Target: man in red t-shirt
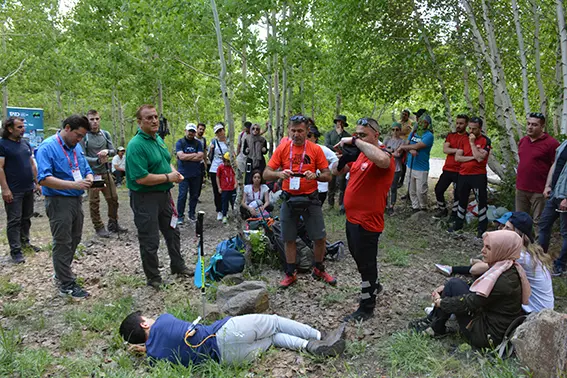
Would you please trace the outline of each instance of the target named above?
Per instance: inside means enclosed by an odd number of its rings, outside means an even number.
[[[306,229],[310,238],[314,241],[314,265],[312,276],[332,285],[336,285],[336,279],[326,272],[323,263],[326,250],[326,236],[324,220],[321,206],[318,196],[318,181],[327,182],[331,181],[331,175],[325,155],[320,147],[306,139],[307,133],[307,118],[301,115],[297,115],[290,118],[288,127],[290,142],[280,144],[274,152],[263,174],[263,178],[267,181],[283,180],[282,195],[283,201],[280,211],[280,217],[283,239],[285,243],[286,267],[286,275],[280,283],[280,287],[287,288],[296,281],[296,243],[298,223],[301,217],[305,223]]]
[[[468,115],[463,114],[459,114],[456,118],[455,128],[457,132],[452,132],[447,135],[445,142],[443,146],[443,151],[447,156],[442,173],[435,187],[435,192],[438,208],[438,212],[432,217],[438,219],[445,218],[448,214],[444,194],[450,185],[454,184],[453,197],[453,203],[451,215],[451,220],[455,221],[458,205],[458,194],[457,183],[459,175],[460,163],[455,160],[455,155],[462,141],[468,139],[466,129],[469,119]]]
[[[477,202],[478,206],[478,228],[477,237],[482,239],[482,235],[486,230],[488,225],[487,210],[487,171],[486,167],[491,147],[491,142],[489,138],[482,134],[482,119],[478,117],[472,117],[469,122],[469,136],[468,140],[462,140],[460,145],[455,155],[455,160],[461,164],[459,173],[458,190],[458,196],[459,200],[457,217],[454,228],[449,230],[450,232],[462,229],[464,222],[468,204],[469,197],[471,189],[478,192]]]
[[[347,321],[366,320],[373,316],[377,294],[383,289],[378,279],[377,264],[378,240],[384,228],[384,213],[387,201],[387,195],[393,180],[395,169],[395,160],[389,152],[379,146],[379,126],[376,120],[369,118],[362,118],[357,121],[356,132],[353,137],[342,138],[340,143],[343,153],[338,162],[334,164],[332,173],[336,175],[350,173],[350,177],[345,194],[344,201],[346,216],[346,232],[349,250],[357,265],[361,278],[361,295],[358,309],[343,320]],[[353,154],[351,146],[355,146],[357,149]]]
[[[559,142],[545,132],[545,116],[541,113],[530,113],[527,118],[527,135],[520,140],[518,145],[519,161],[516,180],[516,190],[515,205],[516,211],[522,211],[528,213],[532,216],[537,232],[539,220],[544,208],[545,204],[544,190],[548,173],[555,160],[555,154],[556,150],[559,146]]]

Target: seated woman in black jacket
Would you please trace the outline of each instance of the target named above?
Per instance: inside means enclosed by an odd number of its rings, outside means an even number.
[[[482,251],[483,261],[489,265],[490,269],[474,282],[470,287],[463,281],[457,278],[450,279],[445,285],[438,288],[431,294],[435,307],[428,317],[412,323],[411,327],[422,331],[430,327],[436,335],[441,335],[446,333],[445,323],[453,313],[456,317],[461,332],[472,345],[481,348],[495,346],[501,342],[508,327],[517,318],[523,314],[522,304],[527,304],[531,291],[524,269],[516,261],[520,256],[523,243],[521,237],[513,231],[502,230],[486,233],[483,237],[484,246]]]

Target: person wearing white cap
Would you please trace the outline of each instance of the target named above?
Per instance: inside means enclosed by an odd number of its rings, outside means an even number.
[[[184,176],[184,180],[179,183],[179,189],[177,205],[178,219],[178,225],[183,224],[188,193],[190,197],[189,208],[189,219],[196,222],[196,208],[198,201],[202,181],[201,168],[201,162],[204,156],[203,146],[195,137],[197,129],[196,124],[190,123],[186,125],[185,132],[187,134],[176,142],[176,151],[178,171]]]
[[[117,150],[117,155],[114,156],[112,160],[112,173],[115,178],[115,182],[117,187],[121,186],[123,177],[125,176],[125,148],[121,145]]]
[[[221,195],[217,184],[216,175],[219,165],[222,164],[222,158],[224,153],[228,152],[228,146],[226,142],[225,126],[222,122],[218,122],[213,129],[215,136],[212,140],[209,149],[209,153],[208,157],[210,162],[209,176],[211,180],[215,206],[217,214],[217,220],[221,221],[223,220]]]

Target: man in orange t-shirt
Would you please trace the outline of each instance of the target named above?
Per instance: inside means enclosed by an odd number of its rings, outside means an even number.
[[[280,283],[280,287],[287,288],[296,281],[296,242],[299,217],[303,218],[309,236],[314,242],[314,266],[312,274],[314,278],[320,279],[332,285],[336,285],[336,279],[326,272],[323,263],[326,250],[326,236],[324,220],[318,196],[318,181],[327,182],[331,181],[331,175],[326,158],[321,148],[306,139],[307,133],[307,118],[301,115],[297,115],[290,118],[289,129],[289,142],[281,143],[274,152],[263,174],[263,178],[267,181],[283,180],[282,194],[283,202],[280,211],[280,217],[283,239],[285,243],[286,267],[286,275]]]
[[[356,311],[344,318],[344,321],[363,321],[372,317],[376,302],[376,296],[383,289],[378,279],[377,264],[377,255],[379,238],[384,228],[384,215],[387,199],[387,195],[392,183],[395,171],[395,159],[383,148],[379,147],[379,126],[377,121],[371,118],[361,118],[357,122],[355,135],[351,138],[343,138],[339,144],[343,151],[341,158],[332,167],[333,174],[344,174],[350,171],[350,179],[345,194],[344,201],[347,221],[346,226],[346,232],[349,250],[357,265],[362,280],[359,307]],[[353,151],[352,145],[358,149]]]

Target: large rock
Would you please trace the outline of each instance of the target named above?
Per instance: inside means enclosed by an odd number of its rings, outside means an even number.
[[[217,292],[217,302],[221,312],[234,316],[239,315],[265,312],[269,307],[269,298],[266,283],[261,281],[245,281],[235,286],[219,285]]]
[[[535,378],[546,377],[557,377],[567,372],[567,314],[558,313],[552,310],[544,310],[539,313],[531,314],[522,325],[517,328],[512,340],[514,346],[521,363],[530,369],[533,373]]]

